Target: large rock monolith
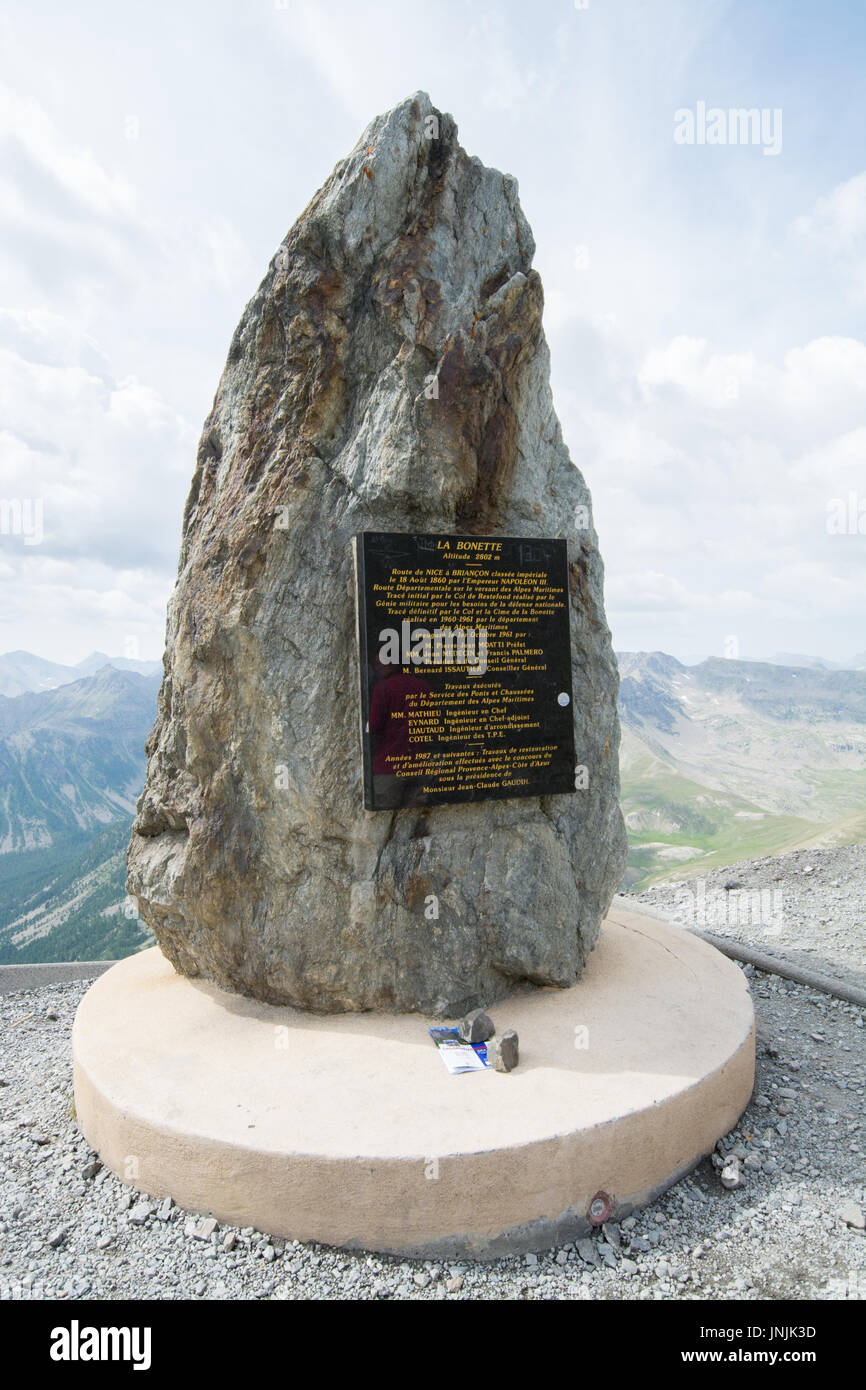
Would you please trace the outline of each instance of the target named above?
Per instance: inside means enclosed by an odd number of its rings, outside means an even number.
[[[617,674],[602,599],[602,571],[586,485],[569,457],[552,403],[539,274],[532,269],[534,244],[513,179],[466,156],[453,122],[420,92],[373,122],[290,230],[240,321],[201,441],[184,520],[178,582],[169,607],[164,680],[128,860],[130,892],[176,970],[261,999],[319,1011],[414,1010],[452,1017],[505,996],[522,982],[569,986],[580,973],[623,870],[626,840],[618,802]],[[568,541],[576,747],[589,784],[575,794],[370,812],[363,805],[352,535],[364,530],[560,537]]]

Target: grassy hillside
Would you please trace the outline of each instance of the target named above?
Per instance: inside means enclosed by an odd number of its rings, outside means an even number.
[[[152,939],[143,921],[126,916],[125,855],[132,820],[126,819],[95,835],[75,834],[48,848],[0,856],[0,963],[27,963],[43,961],[116,959],[134,952]]]
[[[664,654],[621,654],[622,804],[630,837],[626,886],[639,889],[659,881],[801,847],[826,847],[866,840],[866,673],[779,668],[769,664],[712,660],[688,669]]]

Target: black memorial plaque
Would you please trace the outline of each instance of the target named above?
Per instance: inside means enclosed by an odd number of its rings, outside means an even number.
[[[500,798],[568,793],[576,790],[566,541],[562,540],[366,532],[355,536],[365,805],[370,810]]]

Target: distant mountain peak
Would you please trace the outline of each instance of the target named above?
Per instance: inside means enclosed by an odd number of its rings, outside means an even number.
[[[100,651],[95,651],[75,665],[63,665],[21,650],[0,655],[0,695],[12,698],[30,692],[43,692],[76,682],[107,667],[148,677],[162,673],[162,662],[118,657],[113,658]]]
[[[639,679],[645,676],[669,678],[689,669],[673,656],[660,651],[642,651],[638,652],[617,652],[616,656],[619,666],[621,677],[628,676]]]

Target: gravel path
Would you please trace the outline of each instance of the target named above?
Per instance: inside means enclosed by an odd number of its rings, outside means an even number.
[[[801,967],[866,988],[866,844],[822,850],[805,850],[738,863],[702,876],[660,884],[629,897],[660,910],[667,919],[736,940]]]
[[[415,1261],[346,1254],[207,1223],[172,1206],[143,1199],[100,1166],[74,1124],[70,1054],[71,1023],[86,981],[45,987],[0,997],[4,1041],[0,1080],[0,1297],[16,1299],[494,1298],[573,1299],[833,1299],[866,1297],[866,1239],[862,1228],[866,1194],[863,1154],[863,1010],[744,967],[751,981],[759,1022],[757,1091],[738,1128],[721,1143],[728,1160],[708,1159],[651,1207],[572,1248],[487,1263]],[[740,1187],[728,1191],[720,1181],[732,1154],[740,1156]]]

